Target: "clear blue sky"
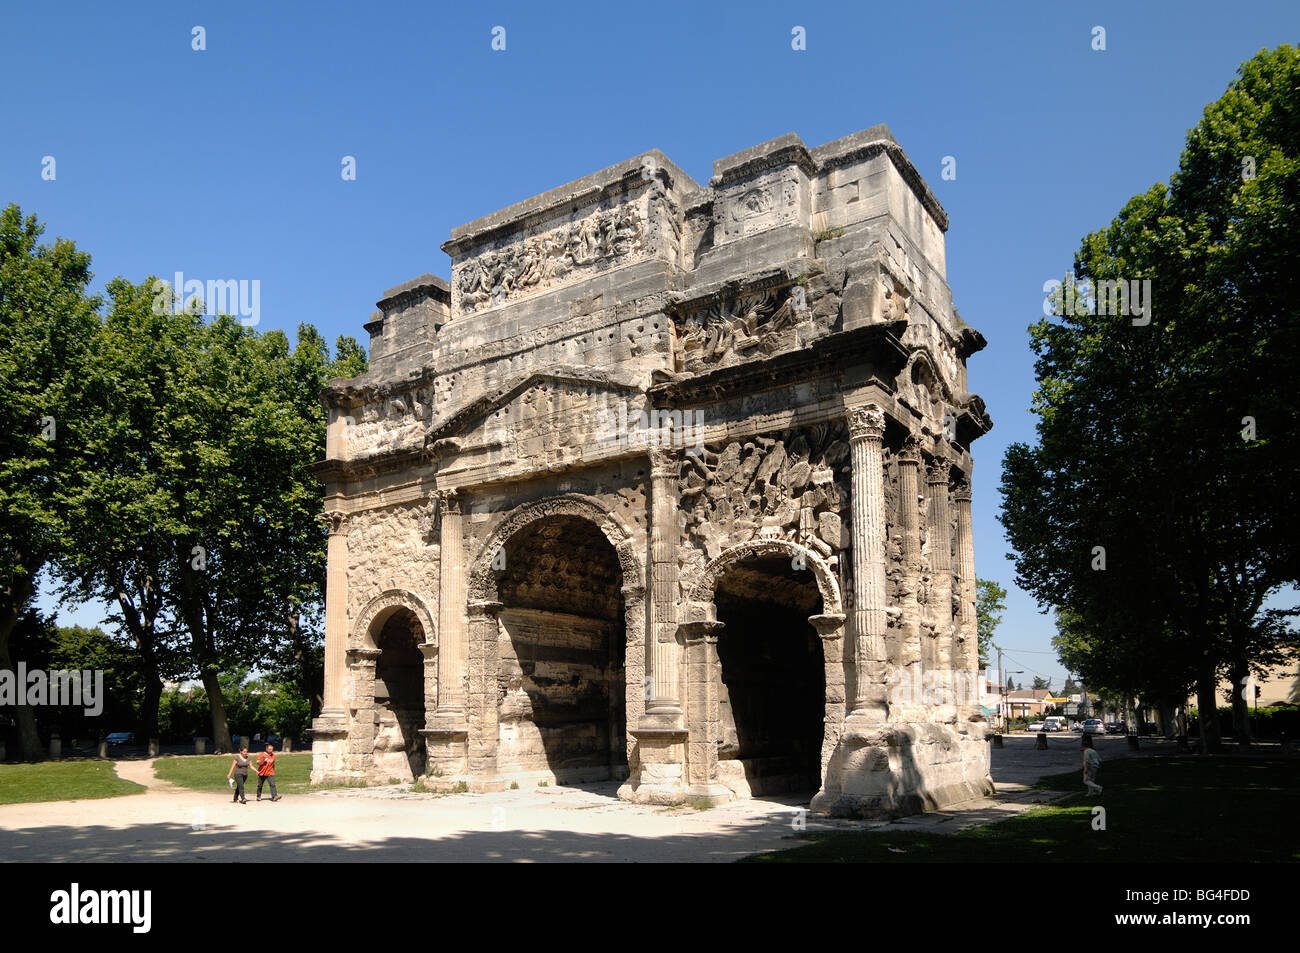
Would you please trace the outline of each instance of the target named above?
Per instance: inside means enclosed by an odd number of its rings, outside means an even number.
[[[970,364],[970,387],[986,399],[996,428],[974,445],[977,573],[1002,582],[1012,593],[999,641],[1010,650],[1009,668],[1064,677],[1050,649],[1051,623],[1015,585],[997,512],[1000,460],[1007,443],[1031,438],[1032,360],[1025,327],[1041,312],[1042,283],[1065,272],[1083,235],[1107,224],[1126,200],[1174,171],[1186,132],[1225,88],[1240,63],[1262,48],[1300,40],[1300,3],[1257,0],[1245,5],[1197,2],[851,3],[469,3],[243,3],[7,4],[0,14],[0,204],[14,201],[93,255],[97,287],[118,274],[140,281],[149,273],[261,280],[261,329],[313,322],[328,335],[357,335],[383,290],[424,272],[450,274],[440,246],[452,227],[656,146],[703,184],[714,159],[794,130],[810,147],[884,121],[949,211],[948,276],[959,311],[990,343]],[[98,610],[61,613],[63,622],[97,623]],[[356,156],[356,182],[339,176],[344,155]],[[939,178],[944,155],[958,160],[955,181]],[[506,27],[506,51],[490,49],[494,26]],[[1106,51],[1091,50],[1093,26],[1106,28]],[[807,50],[790,49],[795,25],[806,28]],[[190,49],[195,25],[206,29],[206,51]],[[44,156],[56,160],[56,180],[41,180]]]

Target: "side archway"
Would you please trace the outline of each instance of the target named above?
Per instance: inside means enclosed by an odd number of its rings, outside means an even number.
[[[351,648],[374,649],[378,647],[375,640],[378,632],[393,614],[402,608],[412,613],[421,626],[426,644],[437,644],[437,632],[433,614],[422,598],[407,590],[391,589],[383,592],[369,601],[362,609],[352,627]]]
[[[355,737],[363,752],[366,775],[378,780],[393,777],[410,781],[422,775],[426,761],[426,748],[420,732],[425,726],[426,714],[436,702],[436,632],[433,613],[420,597],[406,590],[388,589],[369,601],[355,619],[348,652]]]

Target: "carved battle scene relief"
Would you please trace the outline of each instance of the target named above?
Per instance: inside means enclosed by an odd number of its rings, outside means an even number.
[[[489,250],[458,267],[456,281],[460,313],[466,314],[498,305],[518,295],[547,288],[582,277],[598,268],[622,263],[644,248],[642,219],[636,207],[626,205],[604,210],[501,248]]]
[[[849,454],[846,426],[841,422],[828,422],[796,430],[705,447],[703,454],[683,456],[680,500],[685,532],[700,558],[709,562],[728,547],[754,539],[782,539],[808,547],[835,566],[840,552],[849,547],[847,473]]]
[[[762,290],[724,299],[674,319],[676,332],[675,367],[676,372],[697,373],[796,348],[799,344],[799,325],[814,321],[824,333],[833,329],[834,317],[815,317],[809,305],[805,288],[799,284],[787,288]]]

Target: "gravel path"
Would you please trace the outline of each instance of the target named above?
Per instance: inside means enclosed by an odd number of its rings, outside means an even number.
[[[1007,738],[1005,748],[993,751],[997,796],[917,817],[873,824],[807,815],[796,798],[756,799],[702,811],[634,805],[617,801],[614,784],[540,788],[484,794],[404,795],[394,790],[334,789],[239,805],[223,793],[191,791],[153,777],[152,761],[117,761],[118,775],[148,786],[144,794],[106,799],[0,806],[0,857],[9,860],[52,862],[181,861],[185,862],[554,861],[728,862],[756,852],[799,846],[798,823],[810,831],[888,827],[953,832],[1010,816],[1061,796],[1025,787],[1038,777],[1079,767],[1078,736],[1051,737],[1048,752],[1033,750],[1033,737]],[[1103,761],[1130,755],[1122,738],[1100,740]],[[1160,746],[1145,743],[1143,755]]]

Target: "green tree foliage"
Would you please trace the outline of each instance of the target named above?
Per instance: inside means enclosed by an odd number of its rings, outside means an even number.
[[[67,547],[63,532],[68,506],[66,485],[81,466],[77,449],[85,432],[76,402],[70,398],[97,325],[96,300],[86,294],[91,277],[90,257],[62,238],[49,245],[39,243],[44,230],[33,215],[24,218],[18,206],[10,205],[0,212],[0,384],[5,396],[0,403],[0,668],[13,668],[9,637],[36,593],[39,573]],[[40,746],[34,714],[26,705],[15,710],[20,753],[27,759],[38,757]]]
[[[1006,589],[994,581],[976,578],[976,603],[977,633],[980,664],[986,665],[990,657],[993,637],[1005,611]]]
[[[1012,444],[1003,462],[1003,522],[1016,553],[1017,582],[1045,606],[1067,610],[1058,627],[1062,661],[1088,681],[1120,692],[1175,701],[1193,680],[1208,709],[1219,672],[1232,674],[1282,657],[1287,629],[1262,609],[1269,595],[1297,577],[1297,511],[1290,453],[1298,423],[1287,392],[1295,375],[1300,234],[1300,54],[1286,45],[1253,58],[1190,134],[1176,175],[1130,201],[1108,227],[1083,239],[1072,273],[1098,290],[1101,282],[1150,280],[1152,293],[1145,315],[1112,314],[1104,307],[1065,307],[1030,328],[1036,363],[1037,445]],[[1206,744],[1218,742],[1209,723]]]
[[[189,676],[202,681],[216,750],[228,749],[230,734],[221,674],[254,666],[297,673],[300,693],[310,697],[320,676],[318,644],[324,582],[325,532],[319,517],[323,488],[307,467],[324,456],[325,418],[318,394],[327,379],[364,368],[364,354],[353,340],[341,337],[335,360],[316,329],[302,324],[294,347],[278,330],[261,334],[226,315],[214,319],[176,308],[171,290],[151,279],[139,285],[118,278],[108,286],[112,304],[100,330],[95,359],[82,381],[82,398],[96,422],[88,456],[91,460],[69,528],[77,543],[61,568],[68,596],[109,600],[124,637],[135,646],[147,691],[141,719],[150,735],[164,679]]]
[[[51,704],[34,709],[38,730],[44,742],[56,731],[67,745],[74,738],[86,746],[97,740],[100,734],[118,730],[129,730],[134,726],[141,693],[141,680],[131,650],[98,628],[56,627],[48,616],[30,608],[19,620],[12,634],[14,655],[23,659],[29,671],[39,669],[47,673],[57,671],[89,671],[102,673],[101,714],[87,715],[84,705],[60,706]]]

